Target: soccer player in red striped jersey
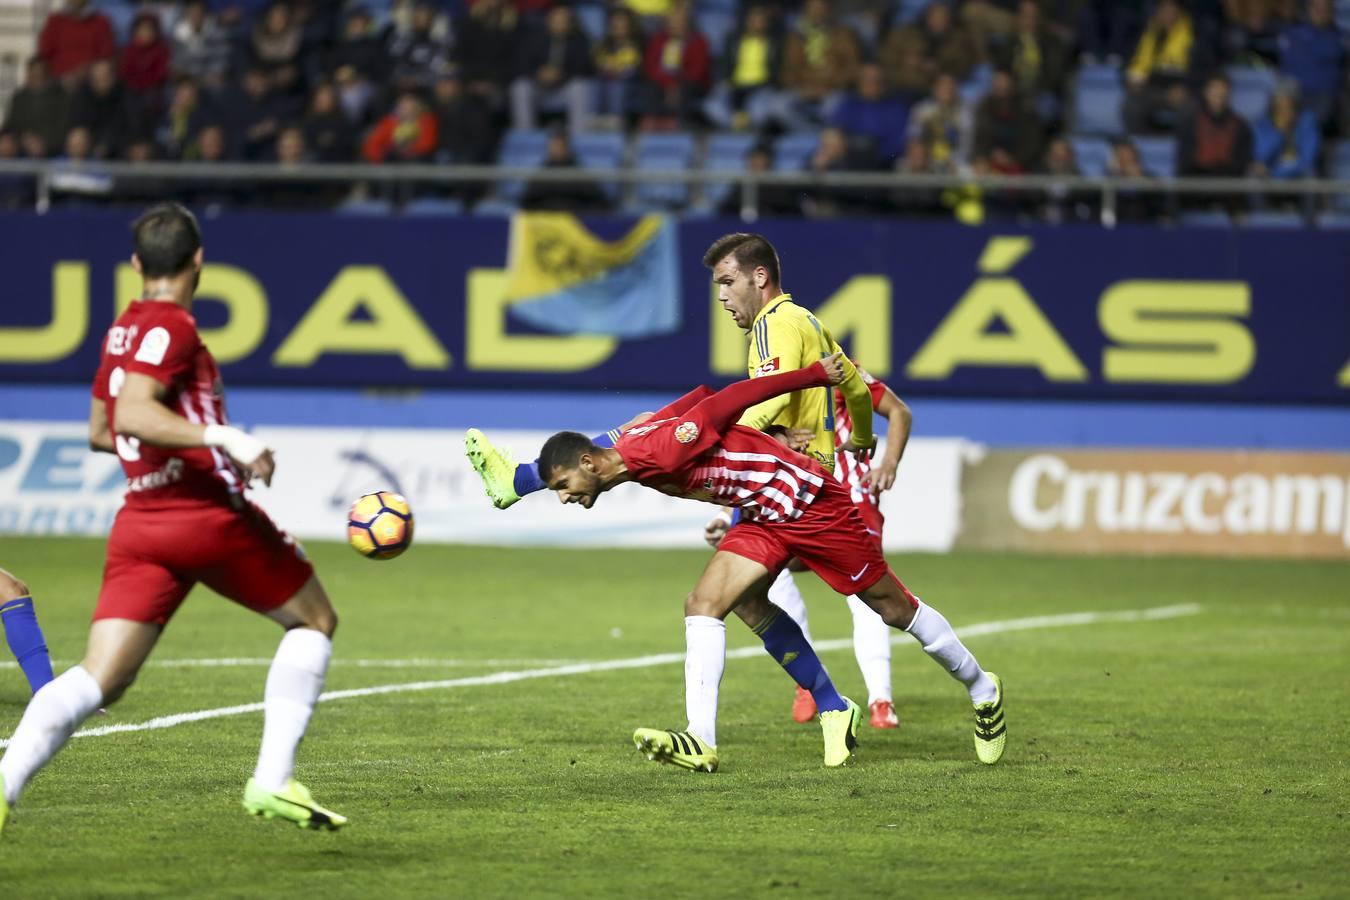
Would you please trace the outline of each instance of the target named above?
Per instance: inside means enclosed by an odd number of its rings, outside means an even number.
[[[127,497],[109,534],[103,578],[84,659],[35,693],[0,762],[0,827],[31,777],[56,754],[83,720],[101,706],[113,704],[131,684],[170,618],[198,581],[231,600],[273,619],[286,629],[265,682],[263,741],[254,774],[245,788],[244,807],[252,813],[312,828],[337,829],[347,819],[316,804],[305,787],[292,778],[295,754],[323,686],[337,619],[327,596],[299,547],[244,495],[253,477],[269,485],[275,468],[271,452],[260,440],[227,424],[222,387],[215,361],[200,338],[190,311],[203,260],[200,228],[191,213],[174,203],[151,208],[135,222],[132,264],[143,280],[143,295],[118,317],[105,338],[91,402],[90,439],[92,449],[118,454],[127,479]]]
[[[844,449],[852,433],[851,415],[838,396],[835,437],[837,458],[834,475],[846,488],[862,516],[868,534],[881,543],[884,519],[879,508],[879,495],[893,486],[898,466],[910,434],[912,416],[906,404],[885,385],[858,366],[859,375],[868,388],[876,414],[888,418],[886,450],[879,460]],[[892,695],[890,629],[879,615],[853,594],[847,600],[853,621],[853,640],[855,656],[868,691],[869,720],[872,727],[882,729],[899,727]],[[799,562],[783,568],[768,590],[769,600],[796,621],[808,641],[812,640],[805,601],[794,579],[794,569],[801,570]],[[706,526],[705,539],[715,548],[738,517],[725,509]],[[804,724],[816,716],[816,705],[810,692],[797,688],[791,712],[795,721]],[[801,447],[812,434],[794,430],[778,434],[790,446]]]
[[[768,602],[767,587],[789,559],[796,557],[842,595],[856,594],[889,625],[913,635],[933,659],[966,687],[976,711],[975,745],[979,761],[992,764],[1001,757],[1006,740],[1000,679],[980,667],[941,614],[912,595],[892,573],[845,488],[818,464],[759,430],[735,424],[746,408],[779,394],[838,383],[845,377],[840,353],[801,369],[739,382],[717,392],[699,388],[623,432],[612,449],[599,447],[577,432],[561,432],[546,441],[539,458],[539,472],[561,501],[591,508],[602,493],[630,480],[664,493],[741,509],[743,520],[725,536],[686,603],[686,731],[638,728],[633,740],[651,759],[695,770],[717,770],[716,727],[718,692],[725,661],[725,616],[739,605],[742,618],[765,640],[766,649],[805,687],[828,675],[798,627]],[[847,709],[822,712],[827,765],[843,765],[852,753],[859,718],[857,706],[846,700]]]

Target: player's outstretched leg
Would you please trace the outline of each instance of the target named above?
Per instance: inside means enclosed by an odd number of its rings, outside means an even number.
[[[791,617],[799,626],[807,642],[811,642],[808,617],[804,599],[791,571],[786,566],[771,585],[769,589],[769,601]],[[792,713],[793,720],[803,724],[815,719],[817,712],[816,703],[810,691],[798,684],[795,689]]]
[[[869,720],[872,728],[893,729],[899,726],[893,702],[891,672],[891,630],[877,613],[852,594],[847,599],[853,622],[853,642],[855,657],[868,691]]]
[[[537,461],[526,463],[515,462],[509,449],[493,445],[483,432],[474,427],[465,432],[465,453],[483,483],[484,489],[496,508],[505,509],[513,505],[526,495],[546,489],[546,485],[538,472]],[[592,437],[592,443],[601,447],[612,447],[617,436],[616,430]]]
[[[888,625],[903,630],[919,641],[925,653],[966,688],[974,707],[975,724],[974,743],[978,760],[985,764],[994,764],[1002,757],[1006,744],[1006,724],[1004,714],[1002,680],[993,673],[984,671],[942,614],[916,597],[888,570],[886,575],[874,585],[859,593],[860,598],[877,611]]]
[[[53,679],[54,675],[46,642],[38,622],[33,602],[27,585],[4,570],[0,568],[0,626],[4,630],[7,643],[25,676],[34,694]]]
[[[347,825],[347,818],[317,804],[306,787],[293,779],[296,751],[306,731],[324,683],[331,654],[331,638],[337,619],[317,577],[311,577],[295,596],[268,615],[287,628],[269,670],[264,693],[264,727],[257,765],[244,793],[243,804],[247,812],[270,819],[277,818],[294,823],[303,828],[335,830]]]

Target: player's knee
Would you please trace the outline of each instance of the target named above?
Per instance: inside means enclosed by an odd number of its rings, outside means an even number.
[[[103,695],[102,705],[105,707],[110,706],[117,702],[136,681],[136,672],[114,673],[96,678],[100,685]]]
[[[331,606],[327,606],[319,611],[310,627],[324,634],[330,639],[334,636],[338,622],[338,618],[336,613]]]
[[[685,616],[708,616],[720,618],[724,615],[724,611],[719,607],[714,598],[696,589],[688,594],[685,601]]]
[[[914,619],[915,608],[902,593],[884,581],[865,592],[861,597],[882,619],[888,626],[903,630],[907,629]]]
[[[6,602],[29,596],[29,587],[23,582],[0,569],[0,603]]]

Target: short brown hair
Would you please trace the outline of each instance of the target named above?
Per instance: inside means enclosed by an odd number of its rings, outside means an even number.
[[[141,272],[144,278],[172,277],[186,271],[193,265],[195,255],[202,245],[200,228],[194,215],[178,203],[165,203],[150,208],[132,224],[134,251],[141,264]]]
[[[719,261],[731,254],[740,268],[748,270],[763,266],[768,273],[770,282],[775,285],[781,285],[781,276],[779,258],[773,245],[761,235],[753,233],[732,233],[717,239],[705,253],[702,262],[707,268],[714,268]]]

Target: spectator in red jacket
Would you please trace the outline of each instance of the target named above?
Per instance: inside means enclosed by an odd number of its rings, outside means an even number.
[[[429,162],[439,144],[437,117],[430,112],[415,93],[404,93],[399,98],[394,109],[379,122],[366,139],[362,154],[370,163],[397,162]]]
[[[137,95],[150,95],[161,91],[169,79],[171,48],[162,35],[158,17],[150,12],[137,16],[132,27],[131,39],[123,50],[120,68],[120,75],[128,90]]]
[[[69,75],[81,80],[87,68],[93,61],[114,56],[116,47],[110,22],[102,13],[88,8],[89,0],[68,0],[65,11],[53,12],[47,18],[39,39],[38,54],[46,63],[51,75],[60,79]]]
[[[663,28],[648,41],[644,58],[644,74],[648,82],[651,100],[645,108],[650,112],[643,126],[648,129],[665,130],[677,127],[692,118],[710,87],[711,58],[706,38],[691,27],[689,9],[682,3],[671,8]]]

